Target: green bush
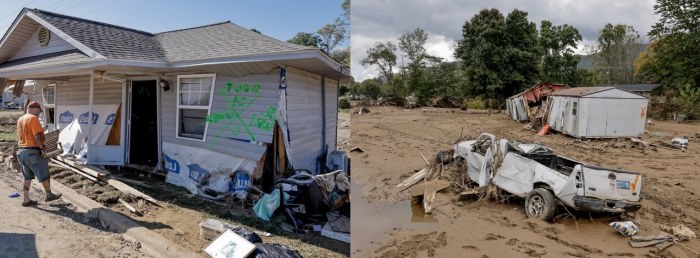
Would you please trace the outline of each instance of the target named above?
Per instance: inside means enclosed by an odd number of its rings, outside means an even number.
[[[343,99],[339,99],[338,106],[341,109],[348,109],[352,107],[350,101],[348,99],[342,98]]]
[[[485,109],[486,107],[486,102],[484,99],[480,98],[472,98],[470,99],[465,99],[463,103],[463,106],[465,106],[469,109]]]

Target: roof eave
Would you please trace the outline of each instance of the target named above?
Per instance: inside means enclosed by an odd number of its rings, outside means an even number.
[[[123,66],[138,67],[163,69],[168,68],[168,64],[161,62],[138,61],[130,60],[112,60],[94,59],[90,61],[79,63],[55,66],[51,66],[6,72],[0,72],[0,78],[29,78],[33,76],[41,76],[43,77],[47,75],[56,76],[64,76],[69,75],[84,74],[86,70],[90,71],[97,68],[111,65],[116,66]]]
[[[168,68],[184,68],[208,65],[230,64],[234,63],[257,62],[269,62],[314,58],[318,59],[325,63],[326,65],[342,75],[339,79],[344,81],[348,80],[352,80],[349,69],[347,69],[339,63],[334,60],[317,49],[311,49],[307,50],[291,52],[269,54],[265,54],[245,56],[224,58],[208,59],[174,62]]]

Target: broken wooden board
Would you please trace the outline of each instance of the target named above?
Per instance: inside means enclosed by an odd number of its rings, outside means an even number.
[[[104,172],[101,172],[101,170],[95,167],[90,168],[67,159],[64,157],[59,156],[55,158],[54,157],[53,161],[60,162],[73,168],[72,170],[77,172],[83,175],[89,175],[100,180],[100,181],[105,182],[111,186],[125,193],[127,193],[143,199],[152,203],[158,206],[160,206],[157,201],[153,198],[141,192],[122,182],[115,179],[108,178]]]
[[[415,196],[419,196],[424,194],[427,190],[438,192],[450,186],[451,184],[449,181],[440,179],[436,179],[438,180],[433,180],[425,182],[422,182],[411,187],[410,188],[411,195],[415,197]]]
[[[130,211],[135,214],[139,216],[142,216],[142,214],[127,202],[120,198],[117,200],[122,204]]]
[[[437,191],[434,191],[431,189],[426,188],[424,192],[424,196],[423,203],[424,211],[426,214],[430,214],[432,209],[433,203],[435,199]]]
[[[420,180],[424,178],[428,170],[427,168],[424,168],[414,174],[410,177],[405,180],[401,183],[394,187],[396,193],[404,190],[420,181]]]
[[[107,178],[105,173],[100,172],[90,168],[83,164],[80,164],[64,157],[59,155],[53,158],[54,161],[59,161],[58,164],[62,163],[77,169],[81,170],[81,172],[88,174],[96,178],[103,180]]]
[[[95,177],[90,174],[84,172],[79,169],[72,167],[67,164],[55,159],[50,161],[53,162],[78,174],[90,180],[98,183],[102,181],[100,179]]]

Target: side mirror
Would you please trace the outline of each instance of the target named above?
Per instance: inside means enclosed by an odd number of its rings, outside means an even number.
[[[472,145],[471,148],[471,152],[475,152],[476,150],[476,145]]]

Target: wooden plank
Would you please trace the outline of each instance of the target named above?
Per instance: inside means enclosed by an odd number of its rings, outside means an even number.
[[[142,216],[142,214],[127,202],[119,198],[118,201],[122,204],[129,210],[133,213],[137,215]]]
[[[395,187],[395,191],[398,192],[402,191],[411,186],[415,184],[419,181],[424,178],[427,173],[428,169],[424,168],[417,172],[413,175]]]
[[[131,194],[137,197],[141,198],[154,204],[160,206],[157,201],[153,198],[131,187],[124,183],[114,179],[108,178],[105,174],[100,172],[96,170],[97,168],[93,167],[93,169],[89,168],[84,165],[80,165],[61,156],[59,156],[54,159],[56,161],[61,161],[65,162],[64,164],[73,166],[75,170],[73,171],[81,171],[82,174],[90,174],[102,181],[119,190],[125,193]],[[80,166],[80,169],[76,168],[76,166]]]
[[[69,160],[64,157],[59,155],[52,159],[54,160],[61,161],[61,162],[74,168],[78,169],[83,173],[85,173],[102,180],[107,179],[106,174],[94,170],[89,168],[82,164],[79,164],[70,160]]]
[[[430,166],[430,164],[427,158],[421,153],[419,153],[421,157],[424,161],[426,164],[426,165]]]
[[[440,191],[450,186],[451,184],[449,181],[440,179],[436,179],[438,180],[433,180],[425,182],[420,183],[410,187],[410,191],[413,197],[417,196],[422,195],[424,194],[426,190],[430,189],[436,192]]]
[[[85,173],[78,169],[70,166],[67,164],[57,160],[52,160],[52,162],[54,162],[60,165],[69,169],[74,172],[83,176],[95,182],[98,182],[99,184],[100,180],[99,179],[89,174]]]

